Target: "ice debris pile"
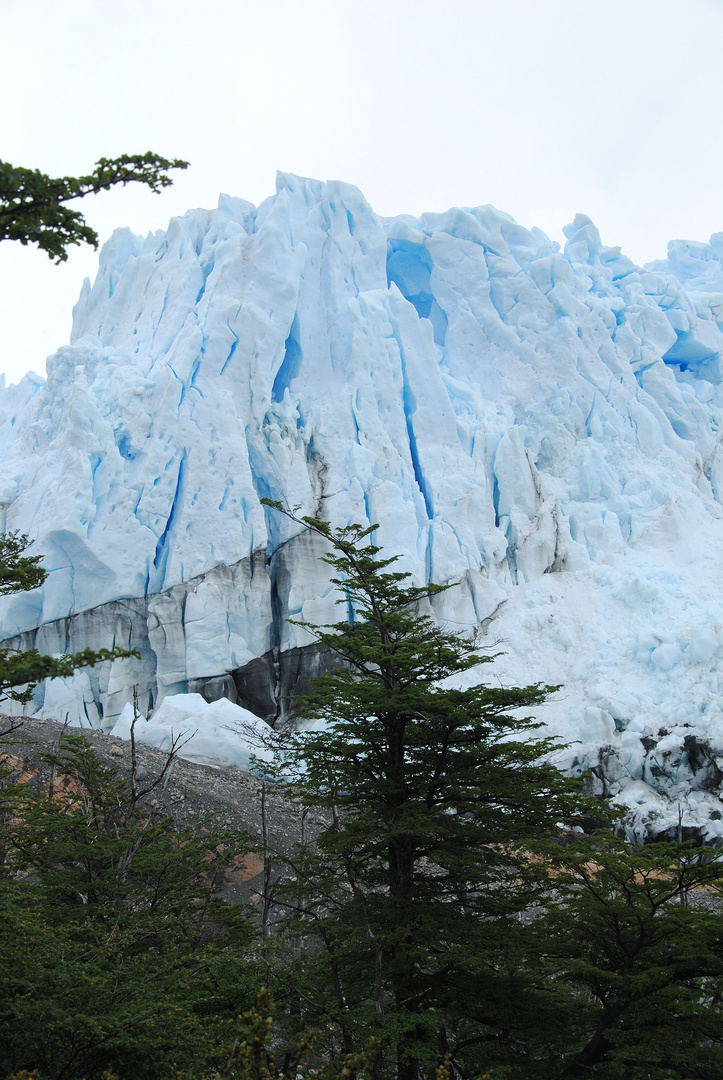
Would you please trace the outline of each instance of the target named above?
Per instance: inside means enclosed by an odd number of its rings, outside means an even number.
[[[132,728],[135,741],[201,764],[232,764],[248,770],[272,759],[272,754],[266,744],[266,736],[271,730],[268,725],[253,714],[226,699],[219,699],[209,704],[200,694],[179,694],[165,698],[150,719],[136,713],[131,703],[127,703],[109,734],[130,741]]]
[[[664,834],[682,817],[684,828],[723,837],[723,689],[718,672],[723,650],[723,451],[719,432],[723,403],[723,233],[704,243],[673,242],[666,260],[642,268],[602,242],[592,222],[580,214],[566,230],[565,248],[489,206],[382,220],[354,187],[280,175],[276,194],[258,207],[223,195],[216,211],[193,211],[145,239],[120,229],[101,251],[99,274],[75,307],[72,343],[49,358],[47,381],[29,376],[0,398],[1,525],[34,535],[51,573],[43,589],[3,600],[0,636],[51,651],[118,643],[139,648],[141,660],[117,662],[39,689],[30,710],[112,729],[138,685],[145,715],[171,696],[201,690],[206,698],[224,696],[272,720],[283,712],[283,698],[314,670],[307,637],[288,617],[324,622],[334,615],[333,597],[314,543],[259,505],[262,495],[286,501],[335,523],[379,522],[378,540],[419,579],[461,582],[437,600],[437,616],[461,631],[476,626],[505,652],[483,677],[565,684],[543,718],[571,745],[564,758],[572,769],[592,768],[598,787],[629,804],[631,829]]]

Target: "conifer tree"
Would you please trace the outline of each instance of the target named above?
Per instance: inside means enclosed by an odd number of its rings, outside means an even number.
[[[720,914],[723,873],[719,850],[692,843],[659,842],[637,847],[607,832],[594,837],[574,836],[566,847],[546,847],[556,894],[538,928],[542,954],[547,956],[546,978],[551,986],[563,984],[570,1001],[558,1036],[549,1037],[546,1055],[553,1068],[549,1075],[582,1079],[593,1073],[603,1079],[623,1076],[628,1080],[688,1080],[693,1077],[720,1080],[723,1076],[723,925]],[[555,1050],[559,1068],[553,1067]]]
[[[87,224],[81,212],[66,205],[90,194],[95,194],[118,185],[141,183],[157,194],[173,182],[168,174],[171,169],[187,169],[188,162],[178,159],[167,159],[155,153],[149,152],[139,155],[124,155],[115,159],[100,158],[91,174],[75,177],[52,177],[37,170],[14,166],[0,160],[0,240],[15,240],[24,245],[34,243],[58,263],[67,260],[69,246],[87,243],[96,248],[98,243],[97,233]]]
[[[0,1077],[29,1076],[42,1080],[184,1080],[209,1075],[210,1067],[224,1058],[218,1051],[233,1034],[239,1011],[249,1006],[259,988],[258,963],[251,960],[254,931],[238,906],[224,903],[221,893],[226,868],[254,843],[247,834],[216,832],[207,821],[201,828],[178,822],[162,809],[151,806],[143,797],[161,788],[165,768],[139,791],[102,762],[85,737],[63,733],[57,753],[46,758],[53,767],[50,783],[36,788],[26,777],[0,770]]]
[[[521,711],[540,705],[557,687],[539,684],[508,688],[480,684],[462,689],[452,678],[491,658],[477,654],[472,643],[441,627],[419,607],[449,586],[408,584],[409,574],[394,569],[396,557],[382,558],[371,537],[377,526],[334,529],[327,523],[265,499],[267,505],[329,542],[326,560],[348,617],[320,627],[301,622],[339,661],[339,667],[314,680],[311,692],[300,701],[302,718],[324,722],[324,729],[291,736],[278,767],[304,804],[319,808],[329,816],[314,843],[299,849],[294,865],[296,900],[289,896],[296,955],[307,946],[300,1011],[338,1031],[340,1052],[349,1053],[370,1029],[384,1041],[374,1074],[414,1080],[447,1056],[464,1072],[485,1062],[478,1049],[515,1037],[509,1033],[545,1011],[544,997],[522,977],[518,941],[523,928],[516,916],[534,901],[538,887],[530,860],[516,855],[525,842],[579,816],[582,804],[576,785],[548,760],[555,741],[535,734],[540,725]]]

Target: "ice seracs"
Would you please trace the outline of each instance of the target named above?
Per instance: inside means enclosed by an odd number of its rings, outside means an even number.
[[[144,716],[174,695],[196,691],[227,698],[272,720],[283,713],[285,696],[316,670],[306,635],[286,618],[326,621],[333,616],[333,596],[315,543],[260,506],[260,496],[281,499],[334,522],[379,522],[379,542],[419,579],[461,582],[437,601],[437,615],[461,631],[479,625],[505,652],[483,677],[565,684],[544,717],[567,742],[570,768],[591,768],[607,793],[637,792],[633,818],[667,830],[658,800],[688,823],[716,833],[723,741],[718,665],[723,641],[723,609],[717,589],[723,555],[723,451],[719,435],[722,408],[723,242],[671,244],[668,259],[641,268],[602,241],[592,221],[580,214],[566,230],[565,248],[489,206],[381,220],[353,186],[281,175],[275,195],[258,207],[223,195],[216,211],[193,211],[144,239],[120,229],[101,251],[99,274],[75,306],[72,342],[49,359],[47,382],[30,377],[0,394],[2,525],[34,535],[51,574],[42,590],[3,599],[1,636],[53,651],[117,643],[138,648],[142,658],[79,673],[70,685],[41,687],[31,709],[111,729],[138,686]]]

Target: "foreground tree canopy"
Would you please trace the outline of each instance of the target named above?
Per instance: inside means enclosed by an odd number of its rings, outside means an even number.
[[[541,881],[520,849],[561,823],[577,824],[587,809],[578,786],[548,761],[555,742],[535,735],[540,726],[522,711],[541,704],[557,687],[537,684],[509,689],[476,684],[465,689],[447,681],[492,658],[476,653],[472,643],[445,630],[419,608],[446,588],[435,584],[414,587],[370,539],[374,529],[353,525],[334,532],[328,523],[267,503],[321,537],[331,549],[322,557],[332,568],[346,618],[323,628],[300,623],[344,665],[315,680],[312,692],[300,701],[304,720],[324,721],[324,730],[291,738],[279,765],[300,801],[331,813],[332,818],[313,843],[300,848],[295,866],[310,968],[318,967],[315,982],[319,1005],[338,1028],[341,1045],[348,1053],[371,1028],[384,1041],[375,1067],[378,1077],[393,1071],[399,1080],[414,1080],[447,1056],[475,1067],[467,1048],[501,1028],[517,1029],[526,1013],[548,1009],[543,997],[520,974],[518,915],[536,901]]]
[[[115,159],[100,158],[91,174],[77,177],[52,177],[40,171],[16,166],[0,161],[0,240],[15,240],[24,245],[34,243],[59,263],[68,259],[68,246],[84,243],[97,247],[98,235],[87,223],[81,212],[66,205],[74,200],[120,185],[142,183],[157,193],[174,182],[168,174],[171,169],[187,169],[188,162],[178,159],[167,159],[151,152],[140,155],[123,155]]]
[[[417,1080],[431,1075],[442,1061],[458,1077],[519,1078],[600,1077],[722,1077],[723,926],[719,915],[680,902],[695,885],[718,894],[723,870],[712,850],[661,844],[637,853],[602,827],[612,820],[608,808],[583,796],[579,784],[561,773],[549,759],[556,745],[525,712],[541,704],[558,687],[536,684],[520,687],[465,685],[464,672],[492,658],[476,653],[472,643],[440,627],[423,609],[445,586],[413,586],[372,541],[375,526],[338,529],[268,500],[266,504],[324,539],[345,618],[326,627],[300,623],[341,662],[301,698],[302,717],[324,727],[291,737],[277,765],[297,799],[328,816],[314,841],[300,845],[292,865],[294,884],[279,891],[290,915],[283,924],[301,980],[297,1005],[290,994],[289,1013],[322,1026],[342,1053],[358,1050],[371,1035],[382,1040],[370,1072],[376,1079]],[[652,1022],[656,1036],[642,1040],[639,1027]]]
[[[238,1014],[249,1007],[262,983],[251,961],[252,926],[235,906],[222,903],[219,893],[225,869],[236,855],[249,850],[250,839],[241,833],[223,834],[207,828],[174,827],[173,819],[139,800],[139,792],[101,763],[84,737],[65,733],[51,762],[58,778],[71,778],[71,785],[38,789],[15,781],[12,772],[0,770],[0,1075],[4,1079],[17,1073],[29,1080],[190,1080],[223,1060],[222,1048],[233,1040]],[[159,778],[142,786],[152,791]]]
[[[270,781],[299,805],[299,842],[290,854],[268,842],[263,793],[259,805],[265,862],[246,918],[219,894],[225,865],[256,842],[241,833],[217,835],[205,824],[174,823],[168,811],[140,797],[133,771],[130,787],[99,762],[83,738],[65,735],[51,765],[73,781],[59,798],[53,781],[34,791],[0,767],[0,1023],[0,1080],[369,1080],[620,1080],[723,1080],[723,862],[714,848],[674,842],[635,847],[609,830],[610,812],[552,764],[555,745],[529,715],[555,686],[487,687],[466,673],[488,657],[432,620],[430,605],[444,586],[414,586],[372,540],[373,529],[354,525],[335,531],[328,523],[267,502],[324,541],[344,618],[321,628],[301,622],[338,666],[315,680],[300,704],[303,726],[293,734],[269,733],[278,751]],[[25,538],[13,537],[4,566],[8,587],[38,585],[37,556],[24,556]],[[148,794],[164,780],[162,774],[145,783]]]

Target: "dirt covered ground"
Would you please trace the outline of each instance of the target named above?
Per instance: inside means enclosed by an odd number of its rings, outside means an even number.
[[[263,877],[263,855],[252,848],[262,840],[262,789],[264,794],[268,841],[270,848],[288,853],[301,836],[302,814],[300,807],[281,795],[278,788],[235,766],[209,766],[175,758],[161,781],[146,797],[148,809],[172,816],[179,825],[199,824],[225,831],[243,830],[250,835],[249,851],[228,880],[230,898],[258,903]],[[41,787],[50,785],[53,774],[52,765],[44,759],[46,755],[58,753],[63,734],[85,737],[101,761],[131,783],[131,747],[129,742],[92,729],[65,728],[52,720],[26,718],[16,721],[0,714],[0,733],[10,727],[12,722],[20,723],[18,729],[0,740],[0,763],[9,768],[11,777]],[[137,788],[146,789],[162,774],[168,755],[164,752],[137,743],[136,750]],[[322,820],[313,812],[305,817],[304,828],[308,836]],[[62,785],[62,778],[55,776],[53,783]],[[272,876],[280,876],[278,866]]]

